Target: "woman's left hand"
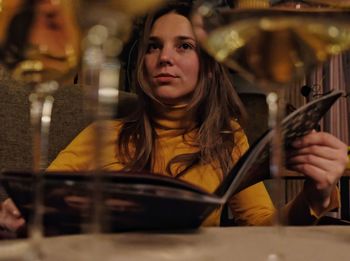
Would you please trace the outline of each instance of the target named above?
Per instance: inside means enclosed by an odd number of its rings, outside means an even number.
[[[348,162],[347,151],[347,146],[342,142],[331,134],[323,132],[317,132],[313,131],[307,135],[297,140],[292,144],[295,150],[287,156],[287,164],[288,168],[299,172],[305,175],[307,179],[304,185],[304,193],[312,209],[318,214],[324,212],[330,204],[332,192],[343,173]]]

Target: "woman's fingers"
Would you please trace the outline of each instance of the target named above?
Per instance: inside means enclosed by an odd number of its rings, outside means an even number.
[[[15,205],[13,201],[9,198],[7,199],[2,203],[2,207],[5,211],[9,213],[15,217],[20,217],[21,215],[18,209]]]
[[[341,153],[341,150],[335,149],[327,146],[313,145],[309,145],[311,146],[300,148],[302,149],[296,149],[292,151],[288,152],[287,157],[288,160],[293,157],[299,155],[313,155],[330,160],[334,160],[338,159]]]
[[[344,170],[344,165],[338,162],[338,161],[325,158],[312,154],[303,154],[301,155],[297,155],[292,157],[288,159],[288,168],[292,169],[302,173],[307,176],[315,180],[323,180],[324,176],[327,175],[333,176],[337,178],[341,176]]]
[[[291,169],[298,172],[302,173],[307,177],[313,181],[316,190],[328,190],[334,186],[337,182],[338,181],[338,177],[334,175],[328,175],[328,172],[316,166],[307,164],[299,164],[291,166]]]
[[[11,199],[7,199],[1,204],[0,213],[0,226],[4,229],[6,229],[10,231],[16,231],[20,228],[25,224],[25,220],[22,217],[19,211]]]
[[[299,150],[305,148],[309,148],[310,146],[317,145],[325,147],[327,147],[330,149],[334,149],[341,152],[341,154],[345,153],[346,156],[347,152],[347,147],[344,143],[334,136],[328,133],[322,132],[312,132],[296,140],[291,144],[294,148]]]
[[[22,218],[16,218],[9,216],[7,216],[3,218],[1,222],[2,223],[1,227],[5,230],[13,232],[18,231],[18,229],[19,229],[24,226],[25,222],[26,221]]]
[[[299,172],[303,174],[307,177],[307,181],[304,187],[304,191],[310,205],[320,213],[327,208],[330,203],[331,194],[343,173],[348,160],[347,153],[347,146],[337,138],[328,133],[316,132],[311,132],[310,134],[298,139],[292,143],[294,150],[286,156],[288,168]]]
[[[295,149],[292,153],[287,156],[287,162],[289,166],[291,166],[298,165],[298,169],[307,170],[311,168],[308,165],[318,168],[327,172],[327,175],[335,176],[339,178],[342,174],[348,161],[347,152],[347,146],[337,138],[327,133],[321,133],[313,132],[295,141],[293,145]],[[306,170],[305,174],[309,174],[311,172]],[[314,174],[310,176],[313,178]],[[305,171],[300,171],[303,173]]]

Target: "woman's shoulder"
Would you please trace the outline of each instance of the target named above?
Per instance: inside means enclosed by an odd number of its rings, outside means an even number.
[[[105,137],[116,137],[116,135],[120,130],[123,125],[122,121],[120,120],[103,120],[101,121],[97,121],[90,124],[77,135],[72,142],[73,143],[88,142],[92,139],[97,135],[102,135]],[[104,134],[100,134],[100,132],[102,133]]]
[[[122,122],[118,120],[105,120],[103,121],[95,122],[91,124],[78,134],[65,149],[61,151],[53,162],[49,166],[48,170],[54,171],[58,170],[60,171],[64,170],[71,171],[83,171],[90,170],[95,167],[94,164],[94,154],[93,152],[96,148],[97,141],[98,143],[99,141],[103,149],[109,157],[108,159],[113,159],[115,142],[118,133],[122,125]]]
[[[107,131],[119,131],[123,125],[123,121],[121,120],[102,120],[100,121],[96,121],[87,126],[83,131],[89,132],[94,131],[99,128],[102,130]]]
[[[241,125],[237,119],[232,119],[230,123],[231,125],[231,129],[232,127],[233,133],[235,138],[244,139],[246,139],[246,135],[244,130]]]
[[[249,145],[247,137],[244,130],[241,125],[237,119],[232,119],[231,122],[231,127],[233,131],[234,139],[236,145],[235,148],[235,152],[237,152],[241,155],[247,151],[249,147]]]
[[[231,126],[234,131],[243,131],[243,130],[238,120],[239,119],[233,118],[232,118],[230,122]]]

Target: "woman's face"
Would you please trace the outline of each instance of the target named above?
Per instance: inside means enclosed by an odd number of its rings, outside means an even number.
[[[199,72],[199,58],[196,47],[197,43],[189,20],[184,16],[174,13],[168,13],[158,18],[155,22],[151,31],[144,64],[145,68],[145,78],[151,88],[153,95],[162,102],[166,104],[178,104],[187,103],[191,98],[193,92],[197,85]]]

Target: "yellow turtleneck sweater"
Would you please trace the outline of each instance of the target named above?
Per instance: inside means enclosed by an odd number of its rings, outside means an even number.
[[[157,110],[158,114],[154,118],[157,136],[156,143],[156,154],[154,164],[151,168],[153,173],[161,173],[167,176],[166,167],[168,162],[177,155],[181,154],[194,152],[196,148],[190,145],[188,141],[195,134],[195,130],[185,134],[185,142],[183,134],[183,126],[181,122],[185,112],[183,106],[179,106],[169,109]],[[272,224],[275,211],[274,207],[263,183],[259,183],[246,189],[235,195],[230,199],[229,204],[231,210],[237,224],[248,225],[267,225]],[[47,171],[88,171],[95,169],[94,152],[95,145],[94,134],[94,126],[92,125],[84,130],[62,151],[59,154],[49,167]],[[117,171],[123,169],[124,166],[118,161],[116,141],[121,127],[121,121],[104,121],[104,131],[101,135],[102,149],[101,165],[104,171]],[[214,192],[220,183],[222,173],[211,164],[193,166],[181,179],[198,186],[209,192]],[[311,214],[302,194],[296,200],[287,206],[284,210],[284,215],[291,220],[292,223],[310,223],[312,218]],[[233,122],[233,127],[239,131],[235,131],[235,135],[236,146],[232,153],[232,157],[234,162],[238,160],[248,148],[247,139],[237,122]],[[203,223],[204,226],[216,226],[220,224],[221,208],[214,211]],[[298,214],[293,216],[294,213],[289,214],[296,211]]]

